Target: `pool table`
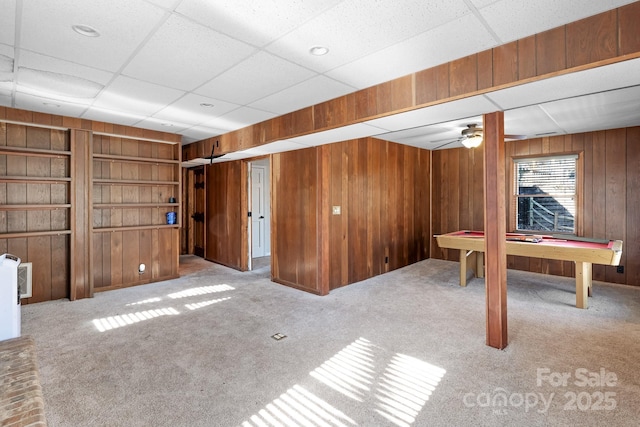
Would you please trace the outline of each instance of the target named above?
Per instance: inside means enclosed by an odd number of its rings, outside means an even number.
[[[508,255],[513,255],[548,259],[574,261],[575,265],[576,287],[576,308],[587,308],[592,286],[592,264],[598,264],[618,266],[621,258],[623,242],[619,240],[604,240],[588,239],[570,236],[558,236],[532,235],[517,233],[506,233],[506,251]],[[435,236],[440,248],[460,249],[460,286],[466,286],[467,267],[469,263],[476,277],[483,277],[484,251],[484,233],[480,231],[468,231],[464,230]]]

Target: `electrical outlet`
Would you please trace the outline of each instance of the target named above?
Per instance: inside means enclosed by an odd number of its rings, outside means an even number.
[[[624,274],[624,267],[623,265],[619,265],[618,267],[617,265],[617,273]]]

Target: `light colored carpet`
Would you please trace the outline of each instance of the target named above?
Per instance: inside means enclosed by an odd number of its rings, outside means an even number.
[[[485,303],[483,279],[473,279],[465,289],[457,286],[458,263],[430,259],[335,291],[323,298],[271,283],[267,266],[243,273],[191,257],[182,258],[190,273],[176,280],[96,294],[95,298],[70,302],[65,300],[22,306],[23,333],[35,338],[49,426],[357,426],[600,425],[636,426],[640,417],[640,289],[595,282],[589,310],[575,309],[574,280],[510,271],[508,288],[509,346],[501,351],[485,346]],[[287,336],[279,342],[271,338],[276,332]]]

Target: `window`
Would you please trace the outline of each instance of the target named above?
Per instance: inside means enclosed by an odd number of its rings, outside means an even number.
[[[513,159],[514,165],[514,181],[515,198],[513,207],[515,212],[514,222],[516,230],[531,231],[558,232],[576,234],[578,155]]]

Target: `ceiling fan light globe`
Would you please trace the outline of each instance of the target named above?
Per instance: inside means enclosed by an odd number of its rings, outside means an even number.
[[[480,136],[475,135],[464,139],[461,141],[463,145],[467,148],[475,148],[479,146],[482,142],[482,137]]]

